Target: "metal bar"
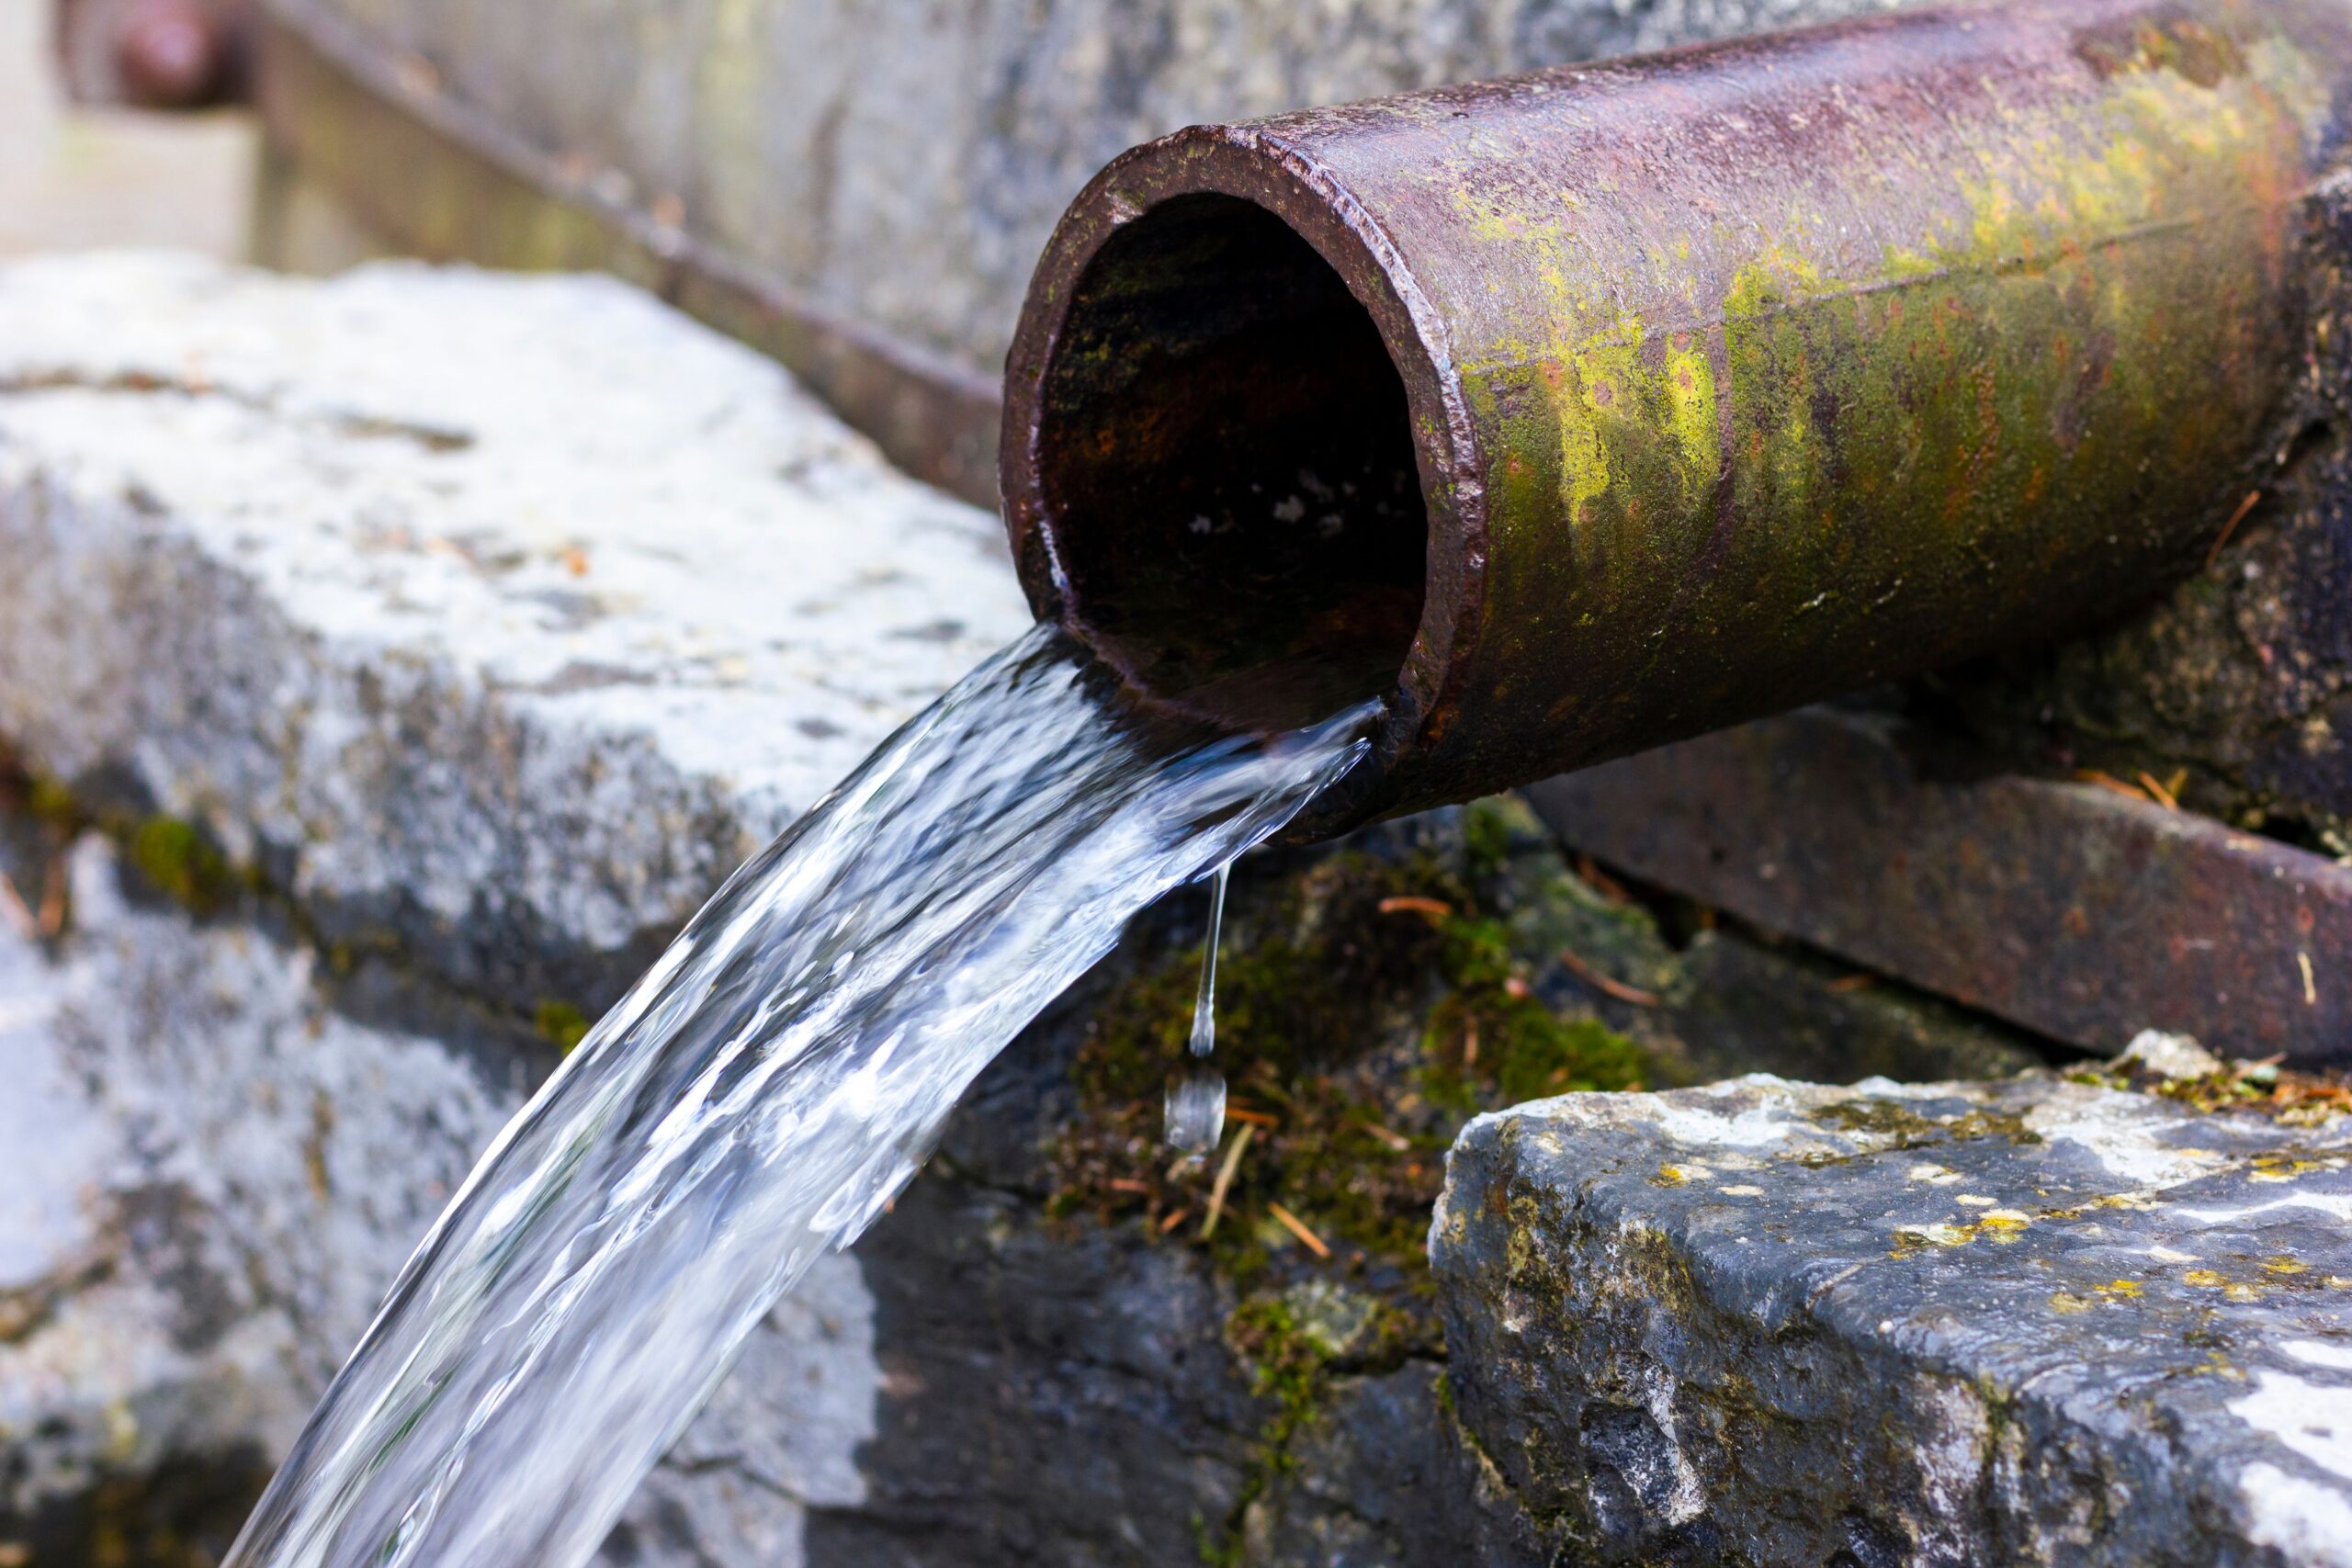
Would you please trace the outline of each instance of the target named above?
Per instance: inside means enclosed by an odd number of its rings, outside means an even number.
[[[2278,842],[2095,786],[1983,773],[1981,761],[1889,718],[1816,708],[1650,751],[1532,786],[1537,811],[1570,843],[1626,872],[2054,1037],[2099,1052],[2117,1050],[2143,1026],[2189,1033],[2214,1050],[2257,1058],[2278,1053],[2305,1063],[2352,1060],[2352,869]]]
[[[443,91],[428,70],[403,70],[397,53],[340,18],[281,0],[265,11],[256,96],[266,133],[274,147],[326,185],[395,247],[418,255],[512,268],[605,270],[655,291],[691,314],[777,358],[903,469],[977,503],[993,507],[1000,400],[996,382],[818,304],[779,278],[597,188],[594,169],[575,169]]]

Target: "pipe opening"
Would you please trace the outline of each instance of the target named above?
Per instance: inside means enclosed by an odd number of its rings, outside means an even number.
[[[1428,527],[1405,389],[1372,319],[1328,262],[1271,211],[1231,196],[1195,193],[1165,201],[1114,231],[1080,274],[1039,388],[1036,434],[1037,493],[1065,579],[1065,617],[1131,682],[1148,693],[1226,722],[1260,729],[1306,723],[1396,685],[1421,616]]]

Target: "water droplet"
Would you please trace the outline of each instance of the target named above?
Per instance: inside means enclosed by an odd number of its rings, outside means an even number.
[[[1223,1074],[1212,1068],[1194,1066],[1171,1076],[1165,1097],[1166,1141],[1170,1146],[1192,1155],[1204,1155],[1216,1149],[1222,1139],[1227,1089]]]

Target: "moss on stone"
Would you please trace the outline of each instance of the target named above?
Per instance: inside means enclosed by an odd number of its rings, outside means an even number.
[[[2041,1135],[2028,1128],[2019,1114],[1979,1110],[1945,1117],[1927,1116],[1901,1100],[1865,1096],[1833,1102],[1811,1113],[1811,1120],[1845,1131],[1888,1138],[1893,1147],[1908,1149],[1998,1136],[2018,1145],[2040,1144]]]
[[[1425,1288],[1424,1235],[1452,1138],[1471,1114],[1525,1098],[1573,1089],[1640,1087],[1647,1058],[1638,1046],[1593,1020],[1556,1015],[1527,984],[1535,961],[1448,858],[1427,850],[1395,858],[1346,850],[1322,857],[1269,887],[1239,887],[1217,975],[1217,1066],[1228,1076],[1232,1121],[1251,1128],[1213,1233],[1203,1235],[1219,1160],[1175,1160],[1161,1142],[1162,1097],[1170,1072],[1182,1070],[1201,952],[1196,945],[1164,953],[1121,986],[1100,1010],[1074,1066],[1080,1114],[1054,1154],[1054,1209],[1143,1223],[1148,1234],[1207,1250],[1227,1277],[1248,1288],[1272,1274],[1311,1269],[1379,1280],[1396,1295],[1418,1296]],[[1261,1224],[1275,1202],[1299,1218],[1332,1252],[1326,1262],[1283,1229]]]
[[[194,823],[161,813],[142,818],[130,828],[123,842],[129,860],[156,890],[198,916],[214,913],[231,900],[240,882],[225,856]]]
[[[1251,1442],[1235,1500],[1219,1529],[1195,1520],[1196,1543],[1203,1562],[1222,1568],[1243,1562],[1249,1511],[1298,1470],[1297,1443],[1324,1418],[1335,1374],[1392,1368],[1401,1360],[1410,1332],[1401,1315],[1374,1296],[1312,1280],[1278,1293],[1263,1292],[1246,1298],[1226,1320],[1226,1342],[1247,1371],[1252,1395],[1269,1403],[1268,1413]]]
[[[29,815],[60,830],[70,830],[81,821],[81,811],[70,790],[57,779],[36,774],[25,778],[22,789],[22,808]]]
[[[534,1010],[534,1026],[540,1036],[560,1052],[567,1054],[576,1047],[591,1027],[591,1021],[576,1005],[556,998],[541,998]]]

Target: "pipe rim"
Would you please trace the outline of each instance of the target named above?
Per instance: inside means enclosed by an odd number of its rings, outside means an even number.
[[[1077,286],[1112,236],[1170,201],[1201,194],[1238,198],[1272,215],[1304,241],[1337,275],[1373,322],[1405,391],[1426,527],[1421,614],[1406,659],[1387,693],[1369,765],[1358,768],[1317,817],[1363,814],[1396,759],[1440,738],[1476,636],[1486,588],[1488,520],[1481,449],[1442,316],[1385,231],[1332,170],[1264,125],[1194,126],[1129,151],[1106,166],[1076,198],[1057,227],[1035,272],[1009,357],[999,476],[1016,568],[1035,615],[1057,621],[1100,651],[1078,606],[1069,603],[1053,513],[1044,496],[1040,404]]]

